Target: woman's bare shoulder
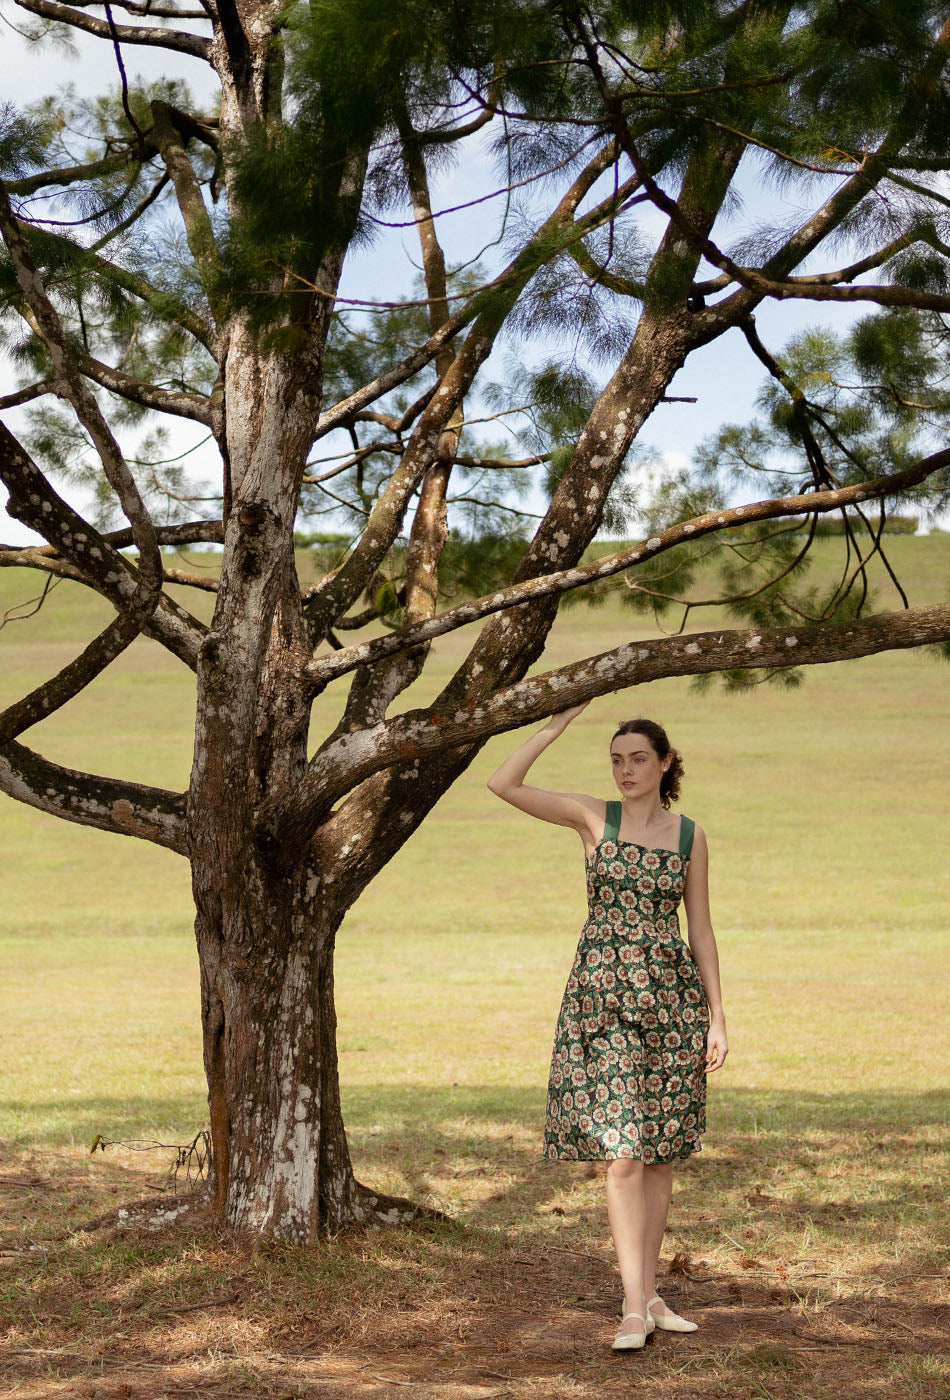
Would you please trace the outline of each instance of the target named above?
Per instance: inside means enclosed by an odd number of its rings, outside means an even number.
[[[692,847],[693,853],[700,853],[704,855],[708,854],[708,843],[705,830],[701,824],[693,819],[693,836]]]
[[[605,799],[594,797],[587,794],[579,793],[572,793],[567,795],[569,795],[586,808],[593,815],[606,817],[606,803]]]
[[[589,857],[603,835],[606,818],[606,800],[585,794],[577,793],[570,795],[584,810],[585,820],[577,828],[583,842],[586,853]]]

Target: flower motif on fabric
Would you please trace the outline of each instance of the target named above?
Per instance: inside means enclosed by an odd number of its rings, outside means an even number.
[[[700,1151],[706,1113],[705,1045],[709,1019],[699,972],[680,933],[677,911],[684,890],[688,859],[675,852],[604,839],[587,863],[588,913],[558,1018],[548,1091],[544,1152],[550,1159],[579,1160],[633,1157],[646,1163],[670,1161]]]

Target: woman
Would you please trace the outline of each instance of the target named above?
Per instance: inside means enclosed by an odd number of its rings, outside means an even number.
[[[612,1344],[615,1350],[641,1349],[654,1329],[687,1332],[698,1325],[675,1314],[655,1292],[655,1274],[671,1197],[673,1161],[700,1150],[705,1123],[705,1075],[722,1066],[728,1052],[716,944],[709,914],[707,841],[702,828],[668,810],[678,797],[683,765],[660,725],[643,718],[621,724],[610,743],[610,763],[621,800],[609,802],[583,794],[553,792],[525,785],[524,778],[538,756],[586,706],[580,705],[556,714],[499,767],[487,784],[494,794],[536,818],[576,829],[586,854],[589,908],[558,1018],[549,1082],[544,1154],[553,1159],[607,1161],[607,1211],[624,1289],[621,1326]],[[680,937],[676,908],[682,896],[687,917],[689,949]]]

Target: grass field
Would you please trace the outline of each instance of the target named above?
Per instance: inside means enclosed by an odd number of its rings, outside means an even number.
[[[344,1109],[360,1179],[441,1207],[453,1222],[425,1232],[355,1234],[312,1251],[232,1248],[205,1229],[115,1230],[114,1209],[160,1180],[171,1154],[116,1147],[90,1158],[91,1139],[186,1142],[205,1120],[188,868],[169,852],[79,828],[0,800],[3,897],[0,913],[0,1187],[5,1209],[0,1297],[10,1393],[116,1395],[591,1397],[605,1393],[788,1400],[857,1396],[950,1397],[946,1352],[946,1143],[948,670],[928,654],[898,653],[808,671],[801,690],[697,697],[678,679],[596,701],[536,765],[531,782],[610,796],[606,748],[615,721],[640,713],[662,720],[686,759],[682,808],[706,828],[732,1055],[711,1084],[706,1148],[678,1172],[665,1258],[667,1295],[703,1323],[694,1337],[661,1337],[633,1361],[608,1351],[618,1295],[597,1170],[541,1162],[538,1153],[551,1032],[584,911],[582,852],[575,834],[532,821],[491,797],[483,781],[518,736],[496,738],[347,917],[339,942],[337,979]],[[180,788],[188,782],[193,698],[190,674],[156,645],[139,642],[87,693],[26,738],[57,761]],[[0,702],[52,673],[109,613],[103,605],[64,583],[36,618],[0,632]],[[539,669],[653,630],[613,604],[562,611]],[[946,598],[950,536],[893,539],[890,550],[915,604]],[[467,637],[443,638],[407,706],[430,696],[461,656]],[[0,611],[36,592],[35,575],[0,571]],[[342,700],[334,691],[316,709],[315,735],[334,719]],[[80,1229],[111,1208],[107,1226]],[[898,606],[882,582],[879,607]]]

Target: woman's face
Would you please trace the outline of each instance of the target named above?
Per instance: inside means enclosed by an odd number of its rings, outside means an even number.
[[[661,761],[647,736],[635,733],[617,735],[611,744],[610,755],[614,781],[624,797],[635,797],[659,790],[662,775],[669,768],[670,756]]]

